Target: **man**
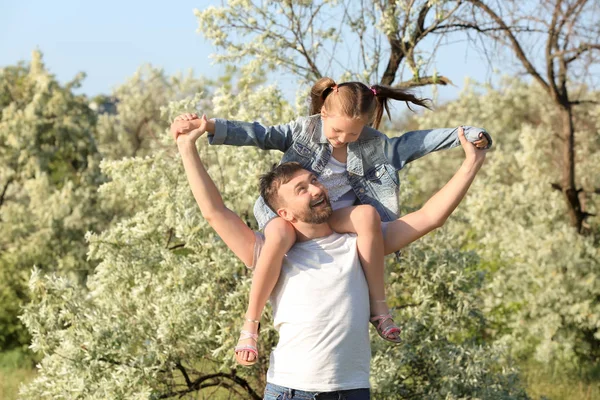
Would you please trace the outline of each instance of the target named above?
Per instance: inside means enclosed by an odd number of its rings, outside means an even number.
[[[294,227],[298,241],[286,255],[279,279],[271,297],[275,326],[280,335],[278,344],[271,354],[264,399],[290,398],[303,398],[361,400],[369,398],[369,378],[370,346],[368,333],[369,307],[368,289],[360,264],[355,235],[334,233],[327,221],[332,211],[326,191],[313,174],[294,163],[287,163],[277,167],[261,178],[261,193],[271,208]],[[253,265],[262,244],[261,236],[251,231],[241,219],[225,206],[217,189],[200,160],[194,143],[204,132],[203,127],[180,135],[175,122],[172,127],[192,191],[204,217],[227,245],[246,265]],[[477,149],[466,140],[462,128],[458,134],[467,158],[450,181],[419,210],[405,216],[385,230],[386,252],[394,252],[443,224],[462,199],[485,158],[486,151]],[[250,334],[249,339],[256,340],[256,335]]]

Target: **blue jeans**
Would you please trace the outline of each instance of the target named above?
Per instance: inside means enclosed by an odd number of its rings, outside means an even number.
[[[370,390],[366,388],[336,391],[332,392],[309,392],[288,388],[267,383],[264,394],[264,400],[345,400],[370,400]]]

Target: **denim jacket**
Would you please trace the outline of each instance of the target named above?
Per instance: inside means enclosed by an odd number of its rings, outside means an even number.
[[[449,128],[413,131],[408,132],[399,137],[391,138],[366,125],[356,141],[348,144],[346,168],[350,184],[361,204],[369,204],[377,210],[383,221],[391,221],[399,218],[399,181],[398,172],[408,163],[434,151],[456,147],[460,144],[458,137],[458,128]],[[265,126],[257,122],[243,122],[215,119],[215,134],[208,137],[209,143],[213,145],[255,146],[266,150],[276,149],[284,152],[281,163],[293,161],[299,162],[304,168],[319,176],[330,159],[332,152],[331,147],[323,132],[320,114],[307,117],[302,117],[287,124],[272,126]],[[261,229],[276,215],[260,196],[254,207],[254,213]],[[465,137],[471,142],[478,140],[480,131],[486,136],[491,147],[492,139],[484,129],[465,126]]]

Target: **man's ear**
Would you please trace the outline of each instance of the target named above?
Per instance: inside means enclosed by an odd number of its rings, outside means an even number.
[[[284,208],[281,208],[277,209],[277,215],[286,221],[291,222],[295,222],[295,218],[293,214],[293,213]]]

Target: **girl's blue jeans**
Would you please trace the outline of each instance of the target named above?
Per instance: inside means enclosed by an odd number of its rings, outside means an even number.
[[[366,388],[336,391],[332,392],[310,392],[298,390],[267,383],[264,394],[264,400],[370,400],[370,390]]]

